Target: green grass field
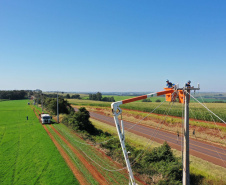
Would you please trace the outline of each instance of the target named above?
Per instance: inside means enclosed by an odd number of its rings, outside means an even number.
[[[28,100],[20,100],[18,101],[4,101],[0,102],[0,184],[43,184],[78,184],[78,182],[68,167],[53,143],[35,115],[32,109],[27,104]]]
[[[93,165],[104,177],[109,183],[110,184],[127,184],[128,182],[127,175],[126,171],[117,171],[111,172],[103,169],[103,168],[111,170],[115,169],[119,169],[119,167],[111,160],[107,157],[101,153],[94,147],[91,145],[87,145],[87,143],[82,139],[75,134],[73,130],[69,128],[62,124],[54,124],[53,127],[62,135],[78,150],[79,150],[80,154],[84,156],[89,163]],[[85,167],[79,160],[76,156],[62,141],[52,130],[50,126],[47,127],[61,145],[65,148],[67,152],[83,174],[86,178],[89,183],[92,184],[98,184],[89,173],[87,169]]]

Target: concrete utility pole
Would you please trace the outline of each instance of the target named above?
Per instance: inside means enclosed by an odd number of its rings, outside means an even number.
[[[42,107],[42,113],[43,111],[43,94],[41,94]]]
[[[185,98],[184,103],[185,103],[184,116],[184,138],[183,159],[183,185],[190,185],[190,174],[189,157],[189,110],[190,92],[192,90],[200,90],[200,87],[198,83],[198,88],[190,87],[191,86],[187,87],[185,85],[184,90],[184,94]]]
[[[185,112],[184,123],[185,121],[184,130],[184,143],[183,160],[183,185],[190,185],[190,180],[189,163],[189,96],[188,91],[190,94],[190,91],[186,90],[184,91],[185,97]]]
[[[59,123],[59,104],[58,95],[58,91],[57,93],[57,123]],[[64,94],[64,92],[60,92],[63,94]]]

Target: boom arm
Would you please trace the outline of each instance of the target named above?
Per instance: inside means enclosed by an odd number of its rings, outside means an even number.
[[[119,122],[118,117],[122,112],[122,111],[119,106],[122,104],[124,104],[140,100],[155,96],[158,96],[174,92],[174,89],[170,89],[170,90],[163,91],[155,93],[151,93],[149,94],[136,97],[128,99],[122,101],[118,101],[111,104],[112,111],[114,116],[115,123],[122,149],[123,153],[126,163],[127,169],[129,173],[130,179],[130,181],[132,185],[136,185],[132,170],[128,156],[128,154],[125,145],[125,139],[123,123],[122,119],[121,121],[121,129]]]
[[[118,110],[119,106],[119,105],[128,103],[144,99],[155,96],[166,95],[164,94],[173,93],[174,91],[174,89],[169,90],[163,91],[162,91],[154,93],[151,93],[149,94],[136,97],[124,100],[115,102],[111,104],[111,106],[113,114]]]

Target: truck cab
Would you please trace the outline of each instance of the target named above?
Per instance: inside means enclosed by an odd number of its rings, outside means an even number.
[[[48,114],[41,114],[41,120],[42,124],[46,124],[51,123],[52,116],[51,116]]]

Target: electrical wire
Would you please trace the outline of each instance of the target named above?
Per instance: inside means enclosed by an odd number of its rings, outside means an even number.
[[[226,164],[224,160],[222,158],[214,145],[210,142],[210,143],[214,149],[215,151],[218,155],[221,160],[224,164],[226,167]],[[223,138],[221,133],[211,113],[210,115],[212,119],[215,124],[216,128],[217,126],[218,131],[220,134],[222,138]],[[196,121],[200,122],[197,120],[195,113],[194,115],[191,109],[191,112],[194,116]],[[219,144],[219,146],[224,153],[225,156],[225,151]],[[206,133],[206,138],[209,142],[210,140],[209,138]],[[224,139],[223,140],[225,143]],[[206,123],[206,120],[205,121]]]
[[[210,142],[211,146],[213,147],[215,151],[218,155],[218,156],[224,164],[226,166],[225,162],[222,158],[214,145]],[[210,140],[209,138],[206,133],[206,138],[209,142]],[[221,147],[221,145],[220,147],[224,153],[225,156],[225,152]],[[195,120],[199,122],[196,118],[196,116],[195,119]],[[191,112],[194,116],[196,115],[194,115],[192,111]]]
[[[207,107],[198,100],[193,96],[189,93],[188,94],[195,100],[205,108],[211,113],[225,124],[226,124],[226,122],[218,116],[213,112],[212,111],[207,108],[209,107]]]
[[[108,143],[107,142],[117,138],[116,136],[113,137],[107,140],[105,140],[101,142],[97,143],[87,143],[81,142],[74,140],[77,142],[84,145],[90,145],[94,146],[99,145],[104,143]],[[134,127],[138,125],[139,123],[145,119],[151,114],[165,102],[164,100],[163,102],[150,112],[149,112],[147,116],[146,116],[141,120],[135,124],[131,126],[131,127],[125,130],[125,131],[129,131],[130,130]]]

